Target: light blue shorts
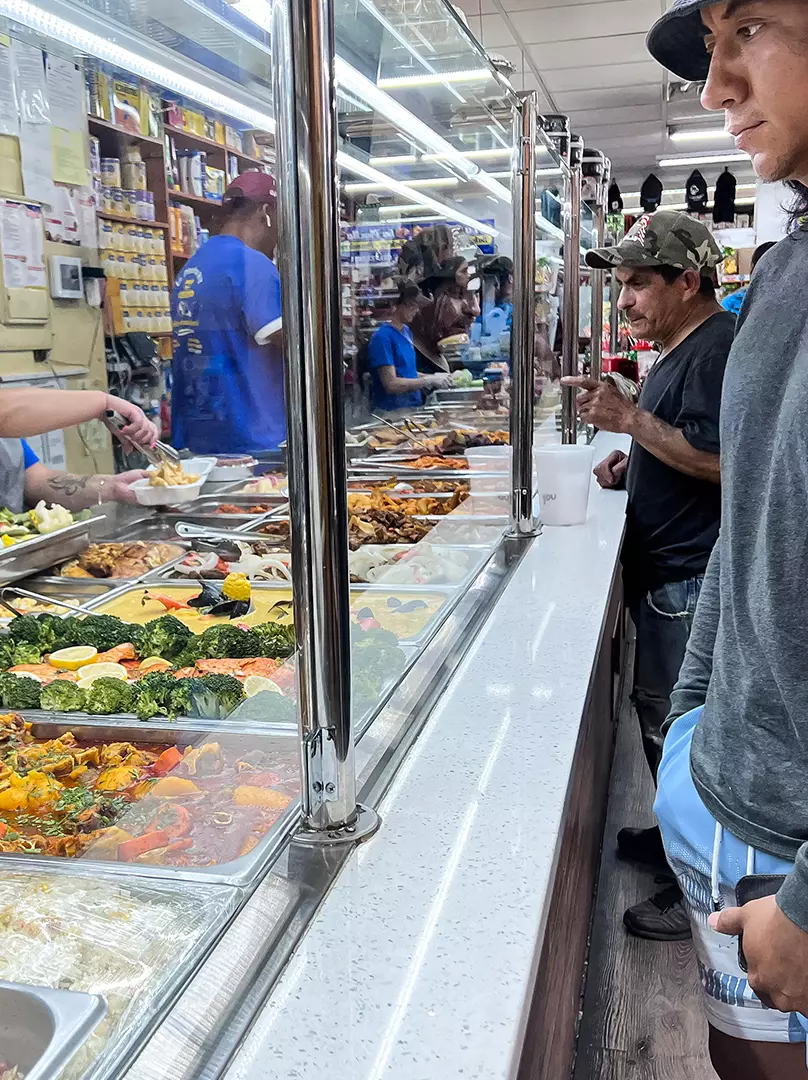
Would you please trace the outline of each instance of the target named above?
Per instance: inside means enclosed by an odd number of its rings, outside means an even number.
[[[750,847],[718,824],[701,801],[690,774],[691,737],[701,717],[701,707],[677,719],[668,732],[658,776],[658,788],[655,808],[668,860],[683,891],[690,918],[702,985],[705,993],[705,1009],[710,1025],[730,1036],[749,1041],[774,1042],[805,1042],[808,1020],[796,1013],[784,1013],[768,1008],[757,998],[738,962],[738,939],[712,931],[706,920],[714,910],[736,906],[735,887],[739,879],[748,874],[788,874],[794,864]]]

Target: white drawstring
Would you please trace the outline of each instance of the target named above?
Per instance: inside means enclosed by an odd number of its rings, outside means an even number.
[[[719,868],[720,851],[723,834],[723,828],[721,824],[716,822],[714,838],[711,872],[711,892],[714,911],[718,912],[723,909],[723,901],[721,897],[719,881],[720,881]]]
[[[751,846],[748,846],[747,853],[747,858],[746,875],[749,876],[754,875],[755,852]]]

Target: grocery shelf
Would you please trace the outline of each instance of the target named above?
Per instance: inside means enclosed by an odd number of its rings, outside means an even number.
[[[197,206],[202,205],[211,209],[221,208],[221,202],[216,202],[205,197],[172,189],[168,189],[168,195],[169,199],[174,199],[181,202],[186,202],[192,205]]]
[[[147,136],[133,132],[125,128],[90,114],[88,117],[88,122],[90,129],[95,128],[117,134],[136,141],[161,147],[163,146],[162,139],[158,137]]]
[[[181,139],[201,149],[207,150],[209,149],[232,154],[241,160],[257,165],[269,165],[265,160],[245,153],[232,147],[215,141],[172,125],[164,125],[165,133],[177,139]]]
[[[106,220],[127,224],[136,224],[152,228],[156,228],[165,230],[169,228],[168,223],[159,221],[147,221],[127,215],[121,215],[104,211],[97,211],[97,217]]]

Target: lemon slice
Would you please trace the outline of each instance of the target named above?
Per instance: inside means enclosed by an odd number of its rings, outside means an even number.
[[[246,697],[252,697],[263,691],[271,691],[282,695],[280,688],[271,680],[263,676],[255,675],[248,675],[244,682],[244,689]]]
[[[53,667],[63,670],[77,670],[95,660],[98,654],[97,649],[91,646],[76,646],[55,651],[49,655],[48,661]]]
[[[106,662],[99,662],[86,665],[79,668],[78,671],[79,678],[82,683],[89,679],[91,682],[98,678],[105,677],[123,680],[127,679],[127,669],[122,665],[116,663]]]
[[[151,656],[141,661],[139,665],[139,672],[145,672],[150,670],[163,671],[171,668],[171,663],[163,658],[158,656]]]

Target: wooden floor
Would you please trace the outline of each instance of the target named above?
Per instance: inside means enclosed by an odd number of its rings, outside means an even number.
[[[635,939],[624,932],[621,918],[625,908],[659,890],[652,873],[616,858],[615,839],[619,827],[651,825],[653,788],[642,750],[635,716],[626,701],[621,714],[613,772],[584,1003],[574,1080],[716,1080],[706,1049],[706,1024],[701,1011],[696,968],[690,942],[663,944]]]

